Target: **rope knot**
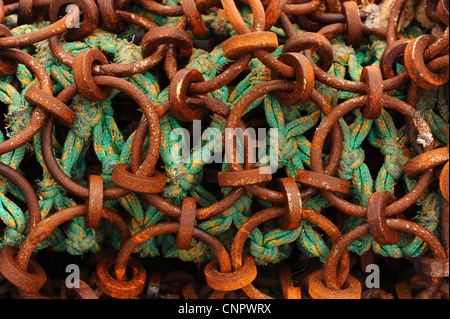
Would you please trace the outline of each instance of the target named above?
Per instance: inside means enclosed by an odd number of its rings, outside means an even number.
[[[345,180],[350,180],[353,178],[353,174],[356,169],[364,163],[365,157],[364,151],[360,148],[352,149],[344,148],[342,152],[341,159],[339,166],[339,172],[341,177]]]
[[[90,137],[92,133],[91,132],[93,126],[100,124],[102,117],[102,113],[99,108],[99,104],[90,104],[86,105],[86,101],[80,110],[76,110],[77,116],[72,125],[73,131],[77,136],[84,140]]]
[[[6,227],[4,232],[4,236],[2,242],[0,242],[0,251],[2,247],[7,245],[10,246],[19,246],[24,241],[26,237],[26,233],[21,232],[11,227]]]
[[[163,190],[163,195],[170,198],[179,198],[180,196],[184,196],[194,189],[196,185],[197,185],[201,182],[203,175],[200,170],[199,174],[192,174],[186,166],[185,167],[183,162],[179,164],[175,164],[170,167],[166,168],[166,175],[168,182],[164,191]]]
[[[12,128],[7,134],[8,137],[13,137],[25,128],[29,123],[31,119],[31,115],[33,110],[30,106],[22,105],[13,105],[9,105],[8,113],[5,117],[5,121],[8,123],[7,128]]]
[[[280,130],[278,130],[278,134],[279,152],[279,158],[281,158],[281,164],[286,165],[288,161],[294,157],[298,151],[298,147],[296,142],[294,138],[291,136],[287,136]]]
[[[394,138],[386,138],[382,140],[381,147],[382,145],[381,151],[386,157],[385,163],[386,169],[391,176],[395,179],[399,179],[402,173],[402,169],[403,165],[406,161],[405,153],[405,149],[404,145],[400,144],[399,141]]]
[[[121,163],[120,156],[114,153],[111,153],[104,157],[102,161],[102,166],[103,176],[111,176],[115,165]]]
[[[250,241],[250,248],[251,254],[255,259],[255,263],[258,265],[266,265],[269,263],[276,263],[280,262],[288,257],[290,253],[290,247],[287,245],[271,245],[265,242],[261,245],[254,241]]]
[[[51,179],[43,179],[42,181],[38,182],[38,183],[40,187],[40,195],[45,199],[49,199],[56,198],[62,196],[66,193],[63,187],[56,182],[55,180]]]

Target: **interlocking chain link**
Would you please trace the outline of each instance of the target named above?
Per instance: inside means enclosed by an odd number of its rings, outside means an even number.
[[[289,298],[339,299],[448,298],[449,246],[448,241],[449,191],[448,102],[449,58],[449,0],[425,0],[425,10],[415,12],[415,19],[404,18],[408,1],[266,0],[167,0],[159,2],[155,0],[0,0],[0,106],[7,116],[0,134],[0,212],[3,238],[0,244],[0,295],[37,299],[58,298]],[[64,285],[52,295],[44,292],[53,279],[33,257],[36,249],[39,255],[49,251],[74,255],[92,254],[94,262],[85,267],[77,288]],[[414,277],[395,284],[395,291],[365,285],[363,275],[367,265],[390,261],[400,257],[415,269]],[[198,267],[168,271],[154,268],[150,261],[159,256],[197,263]],[[236,131],[267,130],[264,138],[237,138]],[[202,138],[196,145],[195,134]]]

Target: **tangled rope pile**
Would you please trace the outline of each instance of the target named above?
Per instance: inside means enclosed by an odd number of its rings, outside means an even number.
[[[0,1],[0,104],[6,115],[0,134],[0,217],[4,225],[0,245],[0,293],[23,298],[168,298],[176,294],[163,294],[163,283],[170,280],[181,298],[448,298],[449,152],[448,148],[449,0],[342,1],[332,0],[179,0],[36,0]],[[95,264],[75,288],[63,285],[59,293],[49,296],[43,292],[51,279],[35,259],[48,250],[62,254],[95,256]],[[396,282],[394,287],[366,287],[362,274],[368,265],[400,259],[414,266],[414,275]],[[148,266],[148,261],[160,257],[196,263],[191,272],[168,276]],[[237,138],[238,129],[270,132],[259,139]]]

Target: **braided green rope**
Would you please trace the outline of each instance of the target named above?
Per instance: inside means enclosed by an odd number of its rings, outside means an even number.
[[[404,128],[397,129],[388,113],[384,110],[379,120],[365,120],[357,109],[353,122],[349,124],[340,119],[344,140],[344,148],[337,176],[353,182],[349,196],[355,203],[365,206],[373,191],[393,190],[402,181],[410,191],[415,182],[407,179],[401,169],[404,163],[416,155],[411,150]],[[53,138],[55,154],[61,167],[67,175],[80,184],[85,185],[86,154],[91,147],[101,163],[105,188],[114,187],[111,177],[113,167],[119,163],[129,163],[134,133],[125,141],[115,121],[111,101],[117,91],[108,100],[92,104],[76,95],[70,106],[78,115],[62,145]],[[174,161],[180,150],[173,147],[187,139],[180,124],[170,114],[161,118],[162,139],[161,154],[168,182],[161,197],[179,207],[184,196],[193,196],[201,207],[216,203],[219,198],[201,186],[204,165],[213,157],[215,148],[223,146],[223,138],[217,138],[217,131],[223,133],[227,121],[214,113],[209,128],[202,134],[202,141],[190,154],[187,162]],[[323,115],[311,101],[295,106],[281,105],[270,93],[256,100],[247,110],[246,115],[262,103],[267,122],[271,128],[277,129],[279,168],[284,170],[287,176],[294,178],[298,170],[310,167],[310,153],[311,143],[304,135],[319,123]],[[298,229],[284,232],[277,228],[265,233],[256,227],[250,235],[248,251],[259,265],[279,262],[289,256],[294,245],[303,253],[325,260],[331,247],[309,222],[303,221]],[[83,218],[77,218],[65,230],[57,229],[39,246],[77,254],[100,251],[105,238],[111,236],[114,248],[119,248],[118,235],[105,223],[97,230],[86,229]],[[328,73],[358,82],[363,66],[378,64],[386,44],[384,40],[370,35],[370,46],[362,45],[357,51],[345,45],[342,36],[331,41],[335,59]],[[96,48],[114,58],[114,62],[128,64],[142,59],[139,47],[129,42],[137,28],[130,23],[128,30],[118,36],[99,29],[82,41],[62,43],[63,48],[72,55],[89,48]],[[7,117],[9,134],[16,134],[30,121],[32,110],[24,100],[23,95],[29,86],[39,86],[37,80],[22,64],[15,74],[23,89],[20,95],[9,83],[12,77],[6,77],[0,84],[0,101],[8,105]],[[197,226],[214,235],[229,249],[234,234],[252,214],[251,204],[254,199],[266,207],[272,205],[246,192],[231,208],[206,221],[198,221]],[[1,177],[0,182],[0,217],[7,227],[0,248],[5,244],[20,245],[26,233],[28,216],[9,198],[9,194],[24,201],[17,189]],[[34,153],[43,170],[42,180],[38,181],[42,218],[76,204],[52,177],[43,163],[39,132],[33,140]],[[213,258],[211,251],[204,243],[194,240],[190,249],[185,251],[176,249],[174,234],[155,237],[138,247],[135,252],[144,257],[162,255],[188,261],[200,261]],[[438,97],[444,94],[442,90],[422,91],[416,108],[429,124],[438,146],[448,145],[448,112]],[[130,214],[129,227],[132,233],[169,218],[149,204],[137,193],[104,204],[114,209],[118,204]],[[405,234],[397,245],[379,246],[369,234],[352,244],[349,250],[362,254],[372,248],[376,253],[389,257],[419,256],[427,249],[421,239]],[[253,88],[269,80],[271,71],[254,58],[249,65],[249,73],[231,92],[225,87],[209,94],[232,108],[238,100]],[[34,55],[44,66],[50,75],[55,93],[73,83],[72,71],[57,60],[49,49],[47,40],[33,45],[36,51]],[[230,61],[224,58],[220,44],[210,53],[195,48],[186,68],[198,69],[207,80],[217,75]],[[436,234],[439,214],[443,204],[442,195],[431,187],[416,204],[421,207],[414,220]],[[168,100],[168,88],[162,89],[149,71],[126,78],[145,93],[155,105]],[[214,36],[226,38],[236,33],[220,9],[202,17],[208,29],[208,37]],[[361,145],[366,139],[386,157],[374,181],[364,160],[364,152]],[[314,87],[334,106],[357,95],[352,93],[333,89],[317,81]],[[180,17],[162,17],[132,4],[130,10],[153,20],[159,25],[176,25]],[[1,161],[19,170],[27,145],[1,156]],[[268,165],[272,155],[269,134],[258,146],[258,166]],[[330,204],[319,194],[303,201],[303,206],[320,212]],[[37,30],[49,23],[45,22],[34,26],[25,25],[12,30],[15,35]],[[251,29],[252,21],[251,10],[246,6],[238,8],[245,22]],[[411,26],[402,31],[407,37],[413,38],[423,34],[418,28]],[[346,232],[365,220],[350,217],[342,231]],[[272,27],[282,45],[286,39],[282,28]],[[404,92],[394,91],[387,93],[404,100]],[[226,196],[232,189],[224,188],[221,193]],[[281,46],[273,54],[276,58],[282,51]],[[148,137],[144,145],[144,152],[149,146]],[[396,64],[397,71],[402,72],[402,66]],[[223,170],[229,170],[227,164],[223,163]],[[298,33],[304,32],[295,26]],[[177,4],[170,0],[166,4]],[[174,132],[178,139],[172,139]]]
[[[0,249],[5,245],[13,245],[23,240],[27,225],[27,220],[24,212],[10,199],[6,196],[7,192],[11,191],[11,183],[2,177],[0,177],[0,218],[6,226],[5,234],[0,243]],[[18,131],[16,130],[27,125],[26,118],[22,115],[27,113],[24,109],[22,98],[16,90],[9,84],[0,81],[0,101],[5,104],[9,105],[8,114],[10,125],[8,129],[11,130],[10,136]],[[24,155],[24,151],[25,145],[12,152],[5,154],[0,157],[1,162],[16,169]],[[5,140],[3,133],[0,131],[0,142]]]

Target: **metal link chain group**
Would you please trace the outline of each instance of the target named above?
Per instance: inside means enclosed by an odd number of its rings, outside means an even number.
[[[449,0],[425,0],[425,13],[431,27],[421,26],[417,18],[406,26],[400,25],[407,0],[395,0],[390,8],[376,1],[300,0],[96,0],[0,0],[0,106],[7,116],[0,132],[0,211],[2,238],[0,242],[0,293],[12,298],[121,298],[206,298],[371,299],[448,298],[449,254],[448,228],[449,204],[448,93],[449,67]],[[76,288],[63,284],[50,295],[48,285],[53,280],[37,260],[47,251],[92,256]],[[406,261],[415,272],[408,278],[395,281],[393,287],[367,287],[363,275],[368,264],[392,263],[394,259]],[[196,262],[191,272],[181,269],[166,272],[152,268],[152,258],[179,258],[185,263]],[[370,3],[390,12],[386,24],[372,25],[373,13],[364,10]],[[236,139],[236,130],[271,129],[264,139]],[[189,141],[199,122],[203,130],[199,144],[191,148]],[[180,141],[188,144],[186,161],[178,161]],[[221,163],[211,161],[221,156]]]

